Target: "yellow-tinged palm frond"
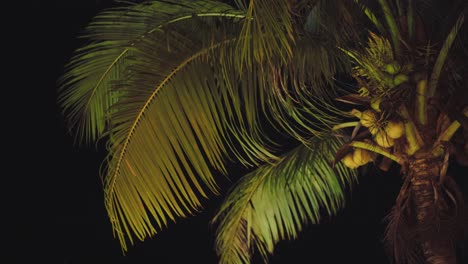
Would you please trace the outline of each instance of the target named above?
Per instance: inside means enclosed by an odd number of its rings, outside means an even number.
[[[334,170],[330,165],[330,158],[342,144],[341,140],[330,136],[326,138],[317,138],[310,140],[310,146],[301,145],[285,155],[276,163],[263,166],[243,177],[239,183],[230,193],[213,221],[219,224],[216,241],[216,249],[220,257],[220,263],[249,263],[254,249],[258,249],[266,261],[267,256],[273,252],[275,244],[281,240],[295,238],[307,222],[317,223],[320,219],[322,212],[332,215],[342,206],[345,198],[343,188],[355,179],[355,172],[348,170],[339,163]]]
[[[386,71],[385,66],[394,63],[395,60],[391,45],[389,40],[372,32],[369,32],[369,38],[366,46],[362,47],[358,50],[348,50],[341,48],[341,50],[351,58],[356,64],[353,75],[363,81],[369,84],[365,87],[368,89],[373,89],[373,93],[385,93],[395,87],[392,75]]]
[[[67,70],[61,80],[60,103],[64,110],[70,129],[76,130],[77,140],[91,142],[100,138],[107,128],[106,119],[110,106],[116,102],[118,96],[112,90],[113,82],[124,77],[126,68],[130,65],[128,58],[132,56],[132,48],[138,45],[144,38],[161,32],[162,28],[184,20],[191,20],[195,17],[207,17],[244,18],[243,14],[228,5],[213,1],[186,1],[153,1],[142,4],[136,4],[126,7],[121,7],[107,10],[97,15],[84,32],[82,37],[88,40],[88,44],[78,50],[67,66]]]
[[[105,185],[106,206],[114,228],[123,248],[127,249],[127,242],[133,243],[134,237],[141,239],[153,234],[170,220],[192,213],[200,208],[199,195],[207,197],[206,191],[216,192],[217,188],[212,175],[212,168],[225,174],[224,159],[232,153],[246,165],[277,159],[260,139],[261,134],[258,130],[258,111],[254,111],[258,102],[257,83],[251,75],[240,80],[234,66],[219,67],[208,57],[214,57],[218,60],[232,56],[229,52],[233,47],[241,28],[238,21],[245,16],[228,6],[213,1],[157,1],[102,13],[88,29],[88,37],[95,41],[79,51],[79,55],[73,59],[65,79],[61,100],[72,123],[78,123],[79,133],[92,140],[103,134],[109,138]]]
[[[259,138],[257,111],[249,110],[243,114],[245,104],[247,109],[254,109],[258,99],[256,93],[259,89],[250,85],[238,85],[240,81],[236,79],[237,73],[227,66],[222,70],[216,69],[207,58],[221,51],[235,39],[225,32],[225,26],[218,33],[214,27],[210,31],[210,38],[200,32],[196,32],[197,28],[214,26],[207,19],[200,20],[194,19],[188,23],[180,22],[166,31],[145,37],[132,51],[131,64],[127,69],[126,78],[117,83],[114,90],[120,95],[109,114],[110,134],[108,166],[105,184],[106,205],[117,235],[125,249],[127,239],[133,242],[133,234],[140,240],[155,233],[154,223],[159,228],[165,226],[167,221],[189,214],[202,207],[198,195],[207,197],[206,191],[218,192],[211,168],[225,174],[224,160],[231,151],[242,161],[249,164],[259,161],[267,161],[277,159]],[[243,124],[243,119],[248,119],[252,126]],[[233,142],[240,143],[241,150]]]

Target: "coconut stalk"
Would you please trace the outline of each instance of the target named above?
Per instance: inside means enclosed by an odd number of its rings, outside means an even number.
[[[344,128],[350,127],[354,127],[358,125],[359,123],[358,121],[355,121],[351,122],[347,122],[336,125],[331,129],[334,130],[338,130]]]
[[[421,148],[424,144],[420,135],[406,107],[407,106],[402,106],[401,110],[401,114],[404,119],[405,117],[405,131],[406,139],[408,143],[408,147],[407,154],[411,156],[412,155]]]
[[[417,114],[416,114],[419,124],[425,126],[427,123],[427,79],[423,79],[417,82],[417,91],[416,110]]]
[[[443,142],[447,142],[451,140],[451,139],[457,131],[461,126],[461,123],[457,120],[455,120],[441,133],[436,141],[433,146],[432,154],[433,156],[438,157],[444,154],[444,149]],[[464,109],[463,114],[466,117],[468,117],[468,107]]]
[[[349,143],[350,146],[367,150],[380,154],[396,162],[401,165],[405,164],[404,163],[404,159],[401,157],[397,155],[395,155],[391,153],[387,150],[377,145],[367,143],[358,141],[354,141]]]

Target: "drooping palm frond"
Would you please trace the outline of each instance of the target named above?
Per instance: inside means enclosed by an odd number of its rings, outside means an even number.
[[[81,137],[92,140],[104,135],[109,137],[105,185],[106,205],[117,236],[126,250],[128,240],[132,244],[135,236],[139,239],[152,235],[169,221],[194,212],[201,206],[198,195],[206,197],[207,189],[216,193],[217,189],[211,169],[226,173],[225,160],[231,153],[246,166],[257,165],[259,161],[273,162],[276,158],[268,145],[272,141],[264,142],[259,120],[262,115],[275,116],[274,121],[286,128],[290,119],[303,125],[311,135],[318,130],[308,119],[313,109],[306,104],[300,107],[297,103],[281,104],[282,98],[271,85],[274,79],[269,68],[257,64],[248,72],[238,73],[234,54],[241,29],[240,21],[246,16],[226,5],[210,1],[156,1],[107,11],[97,17],[89,27],[86,36],[93,42],[82,49],[72,61],[64,80],[61,100],[72,124],[76,124]],[[307,80],[318,83],[318,76],[329,78],[335,71],[335,61],[329,60],[325,51],[319,63],[327,67],[313,78],[296,77],[306,74],[289,69],[289,73],[298,84]],[[290,126],[286,133],[294,134],[297,128]],[[283,66],[281,74],[288,74],[288,68]],[[262,111],[244,109],[256,109],[259,104]],[[284,113],[277,116],[275,110]]]
[[[205,19],[201,21],[192,20],[188,23],[179,22],[178,26],[164,32],[146,37],[132,50],[133,54],[127,78],[116,85],[116,91],[122,94],[113,107],[109,118],[111,126],[107,175],[105,183],[106,205],[118,235],[124,247],[126,238],[121,232],[126,233],[132,242],[131,233],[135,234],[140,240],[155,233],[152,222],[148,218],[149,214],[156,220],[158,228],[164,227],[167,220],[186,215],[201,207],[198,194],[206,197],[206,189],[216,193],[217,189],[210,166],[225,174],[224,159],[231,151],[237,151],[236,147],[228,142],[235,139],[246,149],[247,160],[273,160],[277,158],[262,144],[257,144],[257,140],[250,140],[254,133],[250,133],[254,128],[242,126],[242,120],[256,111],[241,113],[240,106],[246,104],[249,108],[256,103],[256,90],[248,85],[239,85],[239,81],[232,83],[237,73],[226,67],[224,71],[215,70],[207,59],[211,52],[222,49],[222,45],[232,42],[232,38],[224,34],[225,27],[218,33],[211,29],[211,39],[198,32],[194,34],[198,28],[211,26]],[[234,138],[230,138],[227,133],[234,133]],[[255,115],[250,122],[255,124]],[[238,124],[239,128],[231,124]]]
[[[213,221],[219,224],[217,234],[216,249],[220,257],[220,263],[249,263],[254,250],[258,250],[265,259],[273,252],[275,244],[281,240],[295,238],[308,222],[317,223],[324,212],[329,215],[334,214],[343,205],[344,199],[343,188],[355,179],[355,173],[338,164],[334,171],[330,164],[330,159],[343,142],[332,136],[326,138],[316,138],[309,141],[309,146],[301,145],[285,155],[276,163],[263,166],[243,177],[236,187],[230,193]]]
[[[277,158],[265,147],[252,139],[252,126],[241,125],[244,119],[251,115],[250,124],[255,124],[255,111],[249,111],[246,115],[240,105],[253,109],[257,99],[256,90],[248,85],[239,85],[240,81],[233,67],[226,66],[222,71],[206,60],[214,51],[218,59],[225,48],[234,43],[240,30],[239,20],[246,16],[226,5],[210,1],[157,1],[102,13],[89,28],[88,37],[95,41],[81,50],[79,55],[73,59],[65,79],[62,101],[72,123],[81,122],[78,128],[80,133],[93,140],[103,133],[109,137],[108,147],[109,153],[105,181],[106,206],[116,234],[119,238],[123,248],[126,249],[128,239],[132,244],[134,236],[141,239],[153,234],[170,220],[192,213],[201,206],[197,194],[207,197],[206,190],[216,192],[217,188],[212,175],[211,167],[225,174],[224,159],[232,151],[244,164]],[[242,154],[234,143],[240,143]]]
[[[106,129],[107,116],[110,106],[117,101],[117,95],[111,91],[114,82],[124,77],[124,72],[129,65],[128,59],[132,54],[132,48],[146,37],[160,31],[162,27],[167,26],[182,20],[192,19],[194,15],[201,17],[219,17],[244,18],[243,14],[228,5],[212,1],[153,1],[143,4],[135,4],[130,6],[111,9],[103,12],[96,16],[86,29],[82,36],[89,41],[87,45],[77,50],[75,55],[68,64],[66,71],[61,80],[60,101],[66,115],[70,129],[76,130],[77,140],[91,142],[100,138]]]

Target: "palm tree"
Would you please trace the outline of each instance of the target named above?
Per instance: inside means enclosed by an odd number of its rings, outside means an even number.
[[[367,167],[374,166],[385,171],[394,163],[400,168],[403,183],[395,205],[388,217],[388,226],[385,236],[390,255],[398,263],[457,263],[457,243],[462,241],[467,221],[462,192],[446,169],[455,162],[467,166],[468,148],[468,77],[465,15],[468,9],[464,0],[453,0],[450,6],[441,0],[350,1],[326,0],[236,0],[231,3],[209,0],[168,0],[134,3],[100,12],[82,34],[87,41],[71,60],[62,79],[59,99],[69,124],[79,142],[94,143],[104,139],[109,153],[102,170],[106,208],[116,236],[125,252],[133,242],[153,236],[170,223],[201,210],[203,200],[219,192],[217,178],[229,174],[229,166],[240,164],[252,170],[234,185],[213,220],[217,228],[216,249],[222,263],[249,263],[254,251],[259,252],[266,261],[278,241],[295,238],[307,223],[317,223],[323,215],[334,215],[344,204],[346,188],[352,186]]]

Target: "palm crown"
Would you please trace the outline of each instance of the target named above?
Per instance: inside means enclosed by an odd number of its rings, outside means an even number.
[[[466,162],[468,139],[466,97],[468,72],[464,61],[468,55],[463,43],[468,31],[463,23],[467,9],[464,1],[455,1],[452,8],[439,1],[410,0],[398,1],[236,0],[234,5],[210,0],[145,1],[103,11],[89,24],[83,35],[88,41],[71,60],[61,81],[60,100],[70,125],[81,142],[94,142],[105,139],[109,155],[102,170],[106,207],[115,232],[124,250],[137,239],[142,240],[157,233],[171,221],[193,214],[202,208],[202,199],[219,192],[215,178],[229,174],[226,164],[239,163],[253,169],[233,187],[213,221],[218,227],[216,247],[222,263],[249,263],[253,250],[258,250],[266,259],[278,241],[296,237],[305,224],[318,222],[322,214],[334,215],[344,203],[344,189],[356,179],[359,167],[369,163],[386,170],[392,160],[400,165],[405,178],[397,203],[390,216],[387,238],[392,252],[399,262],[438,259],[451,263],[455,258],[452,246],[445,245],[461,227],[462,196],[456,184],[446,172],[449,154],[461,163]],[[430,226],[444,222],[429,221],[428,214],[456,223],[439,232],[423,232]],[[408,246],[405,240],[414,236],[416,242]]]

